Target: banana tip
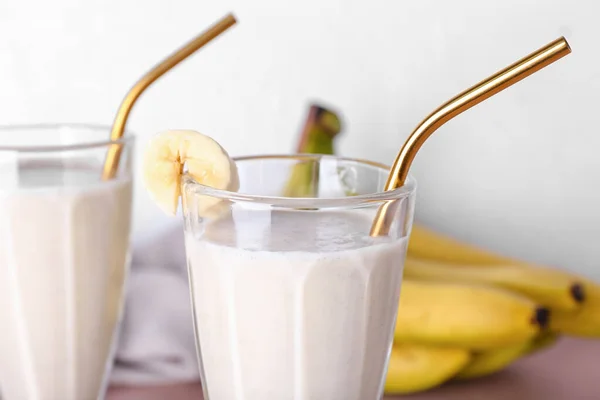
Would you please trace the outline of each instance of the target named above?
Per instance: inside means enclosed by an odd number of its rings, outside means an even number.
[[[533,322],[534,323],[538,325],[543,329],[547,328],[549,324],[550,320],[550,311],[548,308],[542,307],[538,307],[535,311]]]
[[[570,292],[572,297],[579,303],[581,303],[585,301],[585,290],[583,285],[579,283],[578,283],[571,285]]]

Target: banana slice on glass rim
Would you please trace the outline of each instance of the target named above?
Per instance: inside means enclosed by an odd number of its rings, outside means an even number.
[[[187,167],[187,173],[198,183],[218,189],[232,191],[237,191],[239,187],[239,181],[238,172],[235,164],[223,147],[213,139],[201,133],[191,130],[169,130],[157,134],[151,139],[146,148],[143,161],[143,181],[146,189],[155,203],[168,215],[175,215],[177,211],[181,194],[183,167]],[[215,206],[219,203],[220,199],[208,196],[196,196],[197,207],[199,215],[205,216]]]

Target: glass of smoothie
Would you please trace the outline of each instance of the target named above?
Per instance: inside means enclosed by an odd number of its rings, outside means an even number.
[[[115,142],[108,141],[110,127],[82,125],[33,125],[0,127],[0,397],[4,400],[90,400],[104,398],[122,312],[124,283],[129,261],[129,240],[132,199],[131,157],[134,142],[132,135]],[[121,146],[121,161],[114,179],[103,181],[101,177],[105,157],[110,146]]]
[[[201,377],[205,400],[374,400],[382,398],[388,359],[392,344],[407,245],[413,219],[416,183],[411,177],[401,189],[383,192],[390,167],[367,161],[324,155],[274,155],[233,158],[237,174],[236,191],[230,191],[209,186],[186,174],[181,177],[186,248]],[[385,203],[391,223],[388,234],[382,237],[371,237],[370,231],[378,210]],[[284,196],[291,179],[299,170],[304,176],[303,183],[313,195],[304,198]]]

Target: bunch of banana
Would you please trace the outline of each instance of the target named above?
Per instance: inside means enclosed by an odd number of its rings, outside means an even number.
[[[441,234],[416,223],[412,228],[404,269],[404,275],[392,348],[385,385],[386,393],[403,394],[428,390],[451,380],[466,380],[484,376],[500,371],[519,359],[553,345],[562,336],[568,335],[600,338],[600,285],[582,277],[561,270],[510,259]],[[313,105],[297,150],[301,153],[333,154],[333,141],[340,128],[339,120],[332,111]],[[314,196],[315,170],[298,163],[295,167],[286,190],[288,196]]]
[[[492,374],[505,368],[517,360],[551,346],[562,336],[600,337],[600,285],[580,276],[560,270],[513,260],[456,240],[417,224],[412,229],[408,248],[393,348],[385,387],[387,393],[404,394],[427,390],[451,380],[467,380]],[[438,361],[443,357],[445,362]]]

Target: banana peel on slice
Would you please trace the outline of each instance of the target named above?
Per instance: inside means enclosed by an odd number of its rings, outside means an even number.
[[[235,191],[239,190],[239,180],[238,173],[235,163],[224,149],[213,139],[196,131],[186,130],[170,130],[159,133],[151,138],[145,150],[143,161],[143,182],[152,199],[167,215],[175,215],[179,206],[181,196],[182,178],[186,169],[186,173],[198,183],[217,189]],[[217,205],[220,199],[203,195],[196,205],[199,215]]]

